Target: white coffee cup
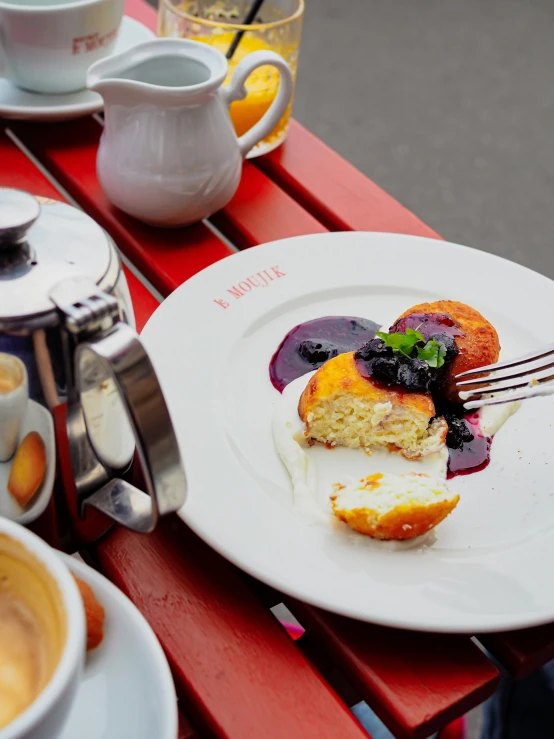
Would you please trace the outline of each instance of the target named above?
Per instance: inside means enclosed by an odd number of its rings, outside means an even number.
[[[28,392],[28,380],[26,368],[22,361],[17,357],[10,354],[0,353],[0,462],[4,462],[10,459],[15,452],[17,447],[21,426],[27,410],[29,393]]]
[[[91,64],[113,52],[117,35],[123,14],[124,0],[0,0],[0,77],[7,78],[20,88],[41,93],[66,93],[85,88],[87,70]]]
[[[47,665],[37,692],[28,704],[13,717],[9,717],[0,730],[1,739],[54,739],[58,737],[72,705],[82,674],[86,649],[86,621],[82,599],[77,585],[70,572],[57,553],[37,536],[21,526],[7,519],[0,518],[0,573],[3,577],[2,586],[6,592],[3,603],[8,609],[0,612],[4,619],[4,628],[19,636],[17,627],[19,612],[10,607],[21,600],[24,606],[21,614],[37,626],[36,631],[40,636],[48,635],[52,638],[40,643],[48,645],[48,649],[39,653],[43,659],[37,663]],[[2,641],[0,633],[0,649],[5,648],[4,656],[10,675],[8,702],[14,698],[13,686],[22,687],[15,677],[24,674],[18,667],[22,660],[14,664],[14,656],[21,653],[11,646],[17,639]],[[24,630],[24,645],[31,641],[31,631]],[[6,700],[2,707],[6,712]]]

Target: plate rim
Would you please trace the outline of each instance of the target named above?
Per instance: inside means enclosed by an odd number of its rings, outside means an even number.
[[[179,517],[201,538],[220,554],[244,571],[279,590],[314,606],[358,620],[379,625],[409,630],[442,633],[465,633],[469,634],[499,632],[515,629],[526,628],[552,622],[554,618],[554,606],[551,615],[538,615],[535,609],[510,616],[504,620],[494,617],[494,623],[487,623],[488,617],[479,616],[480,625],[449,624],[410,622],[390,612],[386,618],[361,613],[355,609],[342,605],[339,609],[330,606],[329,602],[301,591],[288,581],[277,578],[258,568],[255,562],[246,559],[216,539],[193,518],[189,517],[186,503],[178,512]],[[451,248],[478,255],[478,259],[495,263],[504,263],[507,268],[526,272],[534,279],[539,279],[553,289],[554,281],[542,274],[509,259],[472,247],[428,237],[394,233],[365,231],[361,232],[346,231],[301,235],[277,240],[229,255],[233,259],[225,258],[210,265],[194,275],[176,289],[152,315],[143,328],[148,349],[148,334],[162,306],[175,300],[177,295],[206,279],[206,275],[219,276],[227,272],[229,263],[236,265],[241,261],[251,261],[253,253],[260,255],[261,251],[288,244],[296,245],[300,242],[321,241],[366,237],[382,240],[392,239],[410,243],[416,242],[436,245],[438,242],[443,249]],[[340,248],[338,241],[332,248]]]

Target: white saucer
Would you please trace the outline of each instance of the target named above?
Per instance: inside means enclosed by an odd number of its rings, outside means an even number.
[[[19,88],[5,78],[0,78],[0,117],[20,120],[53,121],[67,120],[95,113],[103,109],[103,100],[99,94],[86,89],[72,93],[49,95],[29,92]],[[114,54],[118,54],[129,49],[138,44],[155,38],[155,34],[141,23],[124,15],[115,48]]]
[[[75,701],[59,739],[176,739],[178,730],[177,701],[171,673],[162,649],[148,623],[127,597],[104,577],[75,557],[59,554],[74,574],[89,584],[105,611],[104,639],[98,648],[87,654],[84,673]]]
[[[22,524],[28,524],[40,516],[46,508],[52,493],[56,465],[55,456],[55,442],[54,429],[51,415],[49,411],[37,402],[29,400],[27,412],[21,428],[19,442],[31,431],[37,431],[44,442],[46,450],[46,471],[44,479],[40,488],[26,508],[22,509],[7,490],[7,485],[13,458],[4,463],[0,463],[0,515]]]

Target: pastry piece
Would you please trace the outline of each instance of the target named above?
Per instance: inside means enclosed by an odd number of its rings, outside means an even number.
[[[441,333],[453,338],[458,350],[457,355],[445,365],[444,372],[433,394],[448,402],[459,404],[460,400],[456,386],[455,376],[462,372],[497,362],[500,354],[500,342],[495,328],[477,311],[471,307],[459,302],[447,300],[440,300],[435,302],[418,304],[405,311],[390,329],[391,332],[404,332],[406,327],[417,328],[424,336],[426,340],[435,337],[440,340]]]
[[[300,399],[298,412],[305,425],[307,437],[330,446],[340,445],[369,451],[372,446],[376,446],[400,450],[406,458],[416,458],[436,452],[444,445],[447,429],[444,419],[433,419],[436,411],[430,394],[408,392],[400,388],[389,389],[361,375],[353,353],[349,352],[328,360],[310,379]]]
[[[450,492],[443,480],[420,473],[412,473],[396,475],[377,473],[350,485],[335,484],[335,494],[330,497],[334,514],[357,532],[375,538],[385,540],[405,540],[420,536],[428,532],[443,520],[456,506],[460,497]]]
[[[87,635],[87,652],[99,646],[103,639],[103,629],[105,617],[104,607],[97,601],[93,591],[87,583],[73,575],[74,578],[79,588],[83,602],[86,617]]]
[[[44,443],[40,435],[33,431],[26,435],[19,446],[13,460],[7,486],[8,490],[22,508],[26,506],[37,492],[44,478],[46,470],[46,452]]]

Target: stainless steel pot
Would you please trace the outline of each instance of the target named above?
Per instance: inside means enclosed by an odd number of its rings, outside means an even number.
[[[0,423],[0,441],[14,434],[13,423],[19,424],[14,454],[28,431],[55,427],[54,439],[42,438],[48,464],[56,464],[50,449],[68,447],[74,487],[65,493],[75,498],[75,510],[81,518],[90,505],[132,530],[148,533],[154,528],[159,516],[179,509],[185,501],[186,481],[172,423],[155,371],[135,331],[132,304],[115,245],[107,234],[83,212],[60,202],[36,198],[20,190],[0,189],[0,360]],[[25,507],[18,506],[8,484],[15,456],[0,462],[0,513],[28,523],[42,511],[51,490],[44,489],[47,474]],[[135,448],[142,464],[147,494],[120,477],[132,462]],[[21,413],[14,399],[21,396],[24,380],[28,387],[28,401]],[[25,380],[9,377],[10,363],[27,375]],[[57,417],[58,423],[44,424],[37,419],[46,412]],[[66,406],[64,429],[59,429],[59,407]]]

